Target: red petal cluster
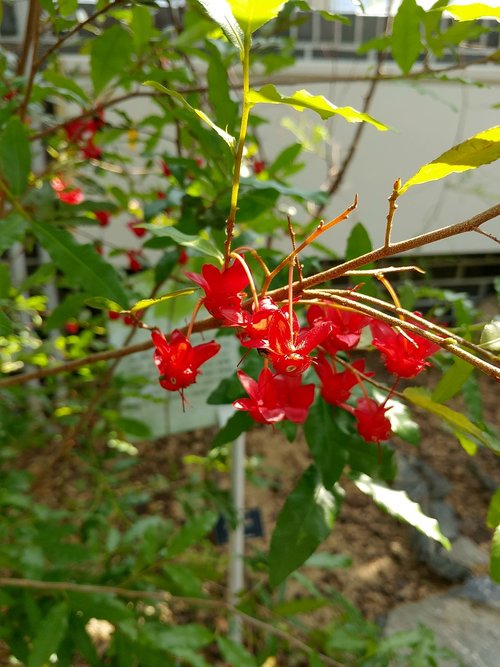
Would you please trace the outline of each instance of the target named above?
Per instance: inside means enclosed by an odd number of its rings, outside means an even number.
[[[240,322],[242,298],[246,295],[242,292],[249,285],[249,279],[243,266],[238,260],[226,268],[220,269],[213,265],[207,264],[203,265],[201,274],[186,272],[187,277],[200,286],[205,292],[203,303],[210,314],[222,322],[232,326]]]
[[[357,428],[360,435],[368,442],[378,443],[389,438],[391,434],[391,425],[389,419],[384,415],[389,408],[378,404],[373,399],[364,397],[359,399],[353,412],[357,422]]]
[[[433,343],[425,338],[416,334],[400,333],[381,321],[373,320],[370,324],[373,339],[372,343],[383,355],[386,368],[390,372],[401,377],[408,378],[414,377],[422,371],[425,367],[430,365],[426,359],[440,349],[438,345]]]
[[[99,159],[103,156],[100,148],[96,146],[93,140],[96,133],[104,127],[105,123],[102,108],[94,116],[78,118],[65,124],[64,128],[67,138],[70,143],[78,145],[81,150],[84,157],[88,159]]]
[[[272,424],[287,419],[295,423],[303,423],[307,417],[308,411],[314,399],[314,384],[303,385],[300,377],[281,374],[273,374],[267,367],[261,371],[257,382],[242,371],[237,372],[238,377],[249,398],[242,398],[233,402],[233,407],[239,410],[247,411],[256,422]]]
[[[220,351],[220,345],[213,341],[195,346],[192,346],[184,334],[178,330],[172,331],[169,342],[163,334],[154,329],[151,335],[155,347],[154,360],[160,374],[159,382],[162,387],[170,391],[181,391],[195,382],[201,365]]]
[[[333,405],[340,405],[346,402],[349,398],[352,390],[362,380],[356,371],[370,377],[374,373],[365,373],[365,360],[357,360],[352,365],[353,370],[348,369],[338,373],[323,353],[318,358],[314,367],[321,381],[321,394],[325,401]]]
[[[354,348],[358,345],[361,335],[361,331],[370,321],[369,317],[356,312],[344,309],[334,306],[321,306],[314,304],[308,310],[306,316],[308,322],[310,326],[314,326],[316,323],[325,321],[331,323],[331,328],[330,335],[323,341],[322,346],[328,353],[334,355],[341,350],[346,351]]]
[[[83,202],[85,198],[83,192],[80,188],[75,188],[71,189],[60,177],[54,177],[50,182],[50,184],[55,193],[56,197],[63,202],[70,205],[77,205]]]

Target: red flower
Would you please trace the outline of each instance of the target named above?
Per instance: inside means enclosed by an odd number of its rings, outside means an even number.
[[[110,320],[116,320],[121,318],[120,313],[115,311],[108,311],[107,315]]]
[[[69,321],[65,323],[64,328],[67,334],[70,335],[75,335],[79,332],[80,328],[80,326],[78,322],[74,321]]]
[[[199,373],[199,367],[220,350],[220,345],[214,341],[193,346],[182,332],[175,330],[170,334],[170,343],[160,331],[153,330],[151,335],[155,347],[154,360],[160,374],[159,381],[162,387],[170,391],[180,391],[182,396],[182,390],[196,382],[196,378]]]
[[[229,268],[218,269],[215,265],[206,264],[202,266],[202,275],[188,272],[186,276],[201,287],[205,293],[203,300],[205,307],[210,314],[221,320],[228,320],[233,325],[240,321],[241,309],[241,302],[244,295],[242,291],[249,283],[248,277],[241,263],[236,260]]]
[[[88,159],[101,159],[102,155],[102,150],[97,146],[93,143],[92,139],[88,139],[87,141],[81,148],[83,156]]]
[[[265,162],[261,160],[255,160],[252,165],[253,173],[256,175],[260,174],[261,172],[265,170],[266,166]]]
[[[321,395],[326,402],[335,405],[339,405],[347,401],[351,393],[352,388],[357,385],[360,380],[355,371],[348,369],[342,372],[337,372],[324,355],[319,355],[314,367],[321,381]],[[352,365],[355,370],[364,373],[365,364],[365,360],[357,360]],[[365,375],[373,375],[373,373],[368,373]]]
[[[309,329],[301,330],[294,312],[291,326],[288,314],[280,309],[273,313],[269,322],[268,331],[269,345],[268,349],[270,359],[276,371],[292,375],[298,375],[302,373],[309,367],[313,360],[309,355],[312,350],[322,343],[331,331],[331,324],[325,321],[317,323]]]
[[[143,236],[147,233],[146,229],[140,226],[142,224],[141,221],[134,220],[127,223],[127,227],[131,230],[134,235],[139,238]]]
[[[425,367],[431,365],[425,360],[440,349],[438,345],[417,334],[401,333],[395,330],[388,325],[377,320],[373,320],[370,324],[373,340],[373,345],[382,353],[387,370],[401,377],[409,378],[414,377],[422,371]]]
[[[180,266],[187,264],[189,260],[189,257],[185,248],[182,248],[179,254],[178,260],[177,261]]]
[[[129,262],[129,270],[134,273],[140,271],[143,267],[142,263],[138,258],[140,255],[140,251],[136,250],[130,250],[126,252]]]
[[[165,160],[162,159],[160,162],[162,171],[165,176],[167,177],[171,176],[172,173],[170,169]]]
[[[111,215],[106,211],[102,210],[98,210],[100,211],[95,211],[94,214],[99,223],[100,227],[105,227],[109,225]]]
[[[378,443],[389,438],[392,432],[390,421],[384,414],[389,408],[385,407],[376,403],[373,399],[367,398],[361,398],[357,401],[356,408],[352,411],[357,421],[357,428],[360,435],[368,442],[373,442]]]
[[[276,423],[285,419],[298,423],[304,422],[307,417],[308,411],[314,399],[314,384],[302,385],[300,377],[279,374],[273,375],[267,367],[261,371],[257,382],[242,371],[237,372],[238,377],[249,398],[244,398],[234,401],[233,405],[236,409],[247,411],[254,420],[261,423]]]
[[[268,327],[273,313],[278,310],[278,307],[270,297],[266,296],[259,300],[259,306],[257,310],[254,309],[251,315],[243,311],[243,316],[247,321],[242,325],[242,331],[238,333],[238,337],[243,346],[251,348],[268,348],[269,344]]]
[[[68,187],[60,177],[55,177],[49,182],[56,195],[59,200],[70,205],[76,205],[82,203],[85,198],[81,188],[67,189]]]
[[[322,345],[328,353],[334,355],[340,350],[349,350],[355,347],[359,342],[361,334],[361,329],[369,323],[370,317],[351,311],[332,306],[326,306],[324,307],[314,304],[308,309],[306,316],[308,323],[311,326],[320,321],[326,321],[332,323],[332,329],[330,334]]]

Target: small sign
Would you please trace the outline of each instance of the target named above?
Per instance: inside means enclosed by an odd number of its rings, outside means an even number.
[[[244,529],[245,537],[249,538],[256,537],[263,537],[264,533],[261,513],[259,508],[252,508],[245,511],[244,518]],[[227,543],[229,540],[229,526],[227,520],[222,516],[220,515],[214,528],[214,542],[219,545]]]

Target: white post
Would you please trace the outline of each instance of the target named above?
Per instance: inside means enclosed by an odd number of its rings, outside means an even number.
[[[227,602],[233,606],[238,604],[240,594],[244,588],[244,573],[245,531],[244,519],[245,509],[245,435],[241,434],[232,444],[230,473],[231,485],[231,495],[234,511],[237,518],[237,524],[234,530],[230,531],[229,546],[229,570]],[[237,616],[232,616],[229,622],[229,636],[234,642],[242,643],[242,625],[241,618]],[[231,408],[224,406],[219,409],[219,422],[220,426],[224,425],[233,413]]]

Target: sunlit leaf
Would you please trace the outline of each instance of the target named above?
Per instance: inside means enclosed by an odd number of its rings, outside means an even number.
[[[170,237],[176,244],[191,248],[199,254],[216,258],[219,262],[223,262],[223,255],[219,249],[210,241],[201,237],[188,235],[181,232],[174,227],[165,226],[161,227],[152,224],[144,226],[154,237]]]
[[[500,158],[500,126],[496,126],[479,133],[447,151],[431,162],[425,165],[401,187],[399,194],[403,193],[411,186],[441,179],[453,173],[460,173],[495,161]]]
[[[446,11],[452,15],[457,21],[466,21],[491,18],[500,21],[500,7],[496,7],[483,3],[474,3],[467,5],[451,5],[446,7]]]
[[[394,19],[391,40],[391,48],[394,59],[401,69],[404,74],[408,73],[420,54],[421,49],[420,26],[420,20],[423,13],[422,9],[416,2],[416,0],[403,0]]]
[[[480,341],[481,346],[495,353],[500,352],[500,320],[494,320],[488,324],[486,324],[482,331]]]
[[[234,16],[245,34],[251,34],[271,19],[275,18],[285,3],[285,0],[227,0],[230,5]]]
[[[144,84],[152,87],[172,97],[182,104],[187,109],[199,117],[221,137],[231,149],[234,149],[236,139],[224,130],[215,124],[202,110],[192,107],[180,93],[170,89],[155,81],[145,81]]]
[[[321,482],[321,476],[316,466],[311,465],[303,474],[296,486],[288,497],[278,517],[276,527],[271,540],[269,559],[271,585],[275,586],[281,583],[286,577],[303,564],[319,545],[330,533],[340,509],[340,495],[326,489]]]
[[[131,307],[130,312],[136,312],[164,302],[170,299],[192,294],[198,288],[192,287],[194,288],[188,288],[177,290],[173,292],[169,293],[157,298],[145,299],[141,299]]]
[[[244,48],[244,36],[241,28],[234,16],[230,5],[227,0],[198,0],[212,20],[218,24],[228,39],[243,53]]]
[[[103,310],[116,312],[120,312],[123,308],[119,304],[112,300],[104,297],[91,297],[84,300],[85,304],[90,307],[99,310]]]
[[[366,122],[383,131],[390,129],[366,113],[360,112],[351,107],[338,107],[321,95],[313,95],[305,90],[299,90],[288,96],[281,95],[273,84],[267,84],[258,90],[251,90],[249,94],[249,101],[253,104],[263,103],[280,104],[288,105],[301,112],[305,109],[309,109],[317,113],[323,120],[335,115],[339,115],[349,122]]]
[[[384,509],[393,516],[402,520],[411,525],[430,538],[439,542],[446,548],[451,549],[450,541],[442,534],[437,520],[424,514],[418,504],[410,499],[405,491],[391,489],[384,484],[375,481],[366,475],[360,475],[354,482],[358,489],[372,498],[376,504]]]

